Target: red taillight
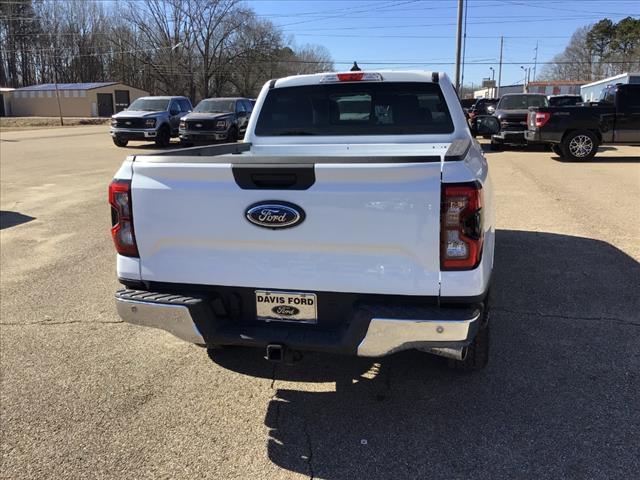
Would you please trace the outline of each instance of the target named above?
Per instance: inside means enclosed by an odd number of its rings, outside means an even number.
[[[132,257],[138,257],[139,255],[135,238],[132,213],[131,192],[130,188],[131,184],[130,180],[119,180],[117,179],[112,181],[109,187],[109,202],[111,206],[112,222],[111,233],[117,252],[122,255]]]
[[[538,128],[543,127],[549,120],[551,116],[551,114],[547,112],[535,112],[535,127]]]
[[[483,198],[481,185],[475,184],[444,184],[442,190],[441,229],[441,270],[466,270],[476,268],[481,259],[483,242],[483,220],[482,216]]]

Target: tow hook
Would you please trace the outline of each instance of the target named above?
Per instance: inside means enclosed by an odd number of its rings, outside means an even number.
[[[279,344],[269,344],[266,348],[266,352],[265,359],[271,362],[278,363],[282,363],[290,365],[294,364],[302,359],[302,354],[300,351],[287,348],[285,345]]]

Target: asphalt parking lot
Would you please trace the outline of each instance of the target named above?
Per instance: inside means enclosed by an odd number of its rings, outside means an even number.
[[[498,223],[492,318],[492,356],[488,369],[464,376],[448,371],[440,359],[411,351],[376,361],[311,355],[293,367],[271,365],[261,359],[263,352],[241,349],[227,350],[211,360],[204,349],[181,342],[164,332],[122,324],[115,313],[113,293],[117,288],[106,187],[126,154],[153,149],[114,147],[104,126],[10,132],[0,134],[1,199],[1,380],[2,478],[187,478],[254,479],[529,478],[635,478],[640,467],[640,222],[640,147],[607,147],[590,163],[564,163],[547,151],[488,152],[496,193]]]

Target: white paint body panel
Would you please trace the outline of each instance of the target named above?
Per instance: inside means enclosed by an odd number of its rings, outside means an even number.
[[[197,164],[135,163],[132,187],[135,229],[141,261],[141,275],[144,280],[166,282],[302,290],[417,295],[437,295],[439,290],[439,255],[440,162],[405,164],[318,164],[315,168],[316,182],[310,189],[301,191],[243,190],[235,183],[230,164]],[[305,221],[292,229],[274,230],[257,227],[246,220],[245,211],[250,204],[271,199],[295,203],[307,213]]]

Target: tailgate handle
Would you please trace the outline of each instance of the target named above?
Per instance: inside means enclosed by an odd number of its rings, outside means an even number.
[[[266,189],[285,189],[294,186],[297,182],[297,175],[290,173],[277,174],[261,173],[251,174],[251,179],[253,183],[257,188]]]
[[[233,164],[232,171],[235,180],[238,186],[243,189],[252,190],[260,189],[267,190],[305,190],[311,187],[315,182],[314,164]]]

